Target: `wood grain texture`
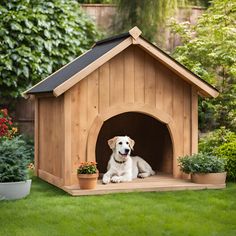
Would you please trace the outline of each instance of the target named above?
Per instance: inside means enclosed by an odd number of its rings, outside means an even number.
[[[161,173],[157,173],[159,174],[143,179],[136,179],[131,182],[125,183],[113,184],[103,185],[100,179],[97,184],[96,189],[90,190],[80,190],[78,185],[70,186],[65,186],[61,188],[73,196],[96,195],[101,195],[114,193],[129,192],[156,192],[169,191],[190,190],[213,189],[222,189],[227,186],[224,184],[199,184],[193,183],[188,180],[179,179],[175,179],[170,175],[165,175]]]
[[[124,54],[122,53],[111,59],[110,64],[110,106],[111,106],[125,102],[124,101]]]
[[[110,67],[109,62],[107,62],[99,68],[99,99],[98,97],[99,103],[99,113],[101,113],[109,107],[110,99],[109,101],[110,95],[110,89],[109,91],[110,85]]]
[[[140,48],[136,47],[133,49],[135,49],[134,54],[135,52],[135,68],[134,72],[135,80],[135,87],[134,85],[135,91],[135,102],[138,103],[144,103],[145,99],[145,54]]]
[[[192,86],[191,89],[191,153],[193,154],[198,152],[198,96],[196,88]]]
[[[39,108],[38,99],[39,98],[35,97],[35,110],[34,127],[34,131],[35,129],[34,136],[34,161],[35,171],[35,175],[38,176],[39,162],[39,137],[40,133],[39,124]]]
[[[125,103],[134,103],[135,91],[135,75],[134,70],[135,72],[135,67],[134,48],[132,47],[130,47],[124,51],[124,95]]]
[[[134,45],[126,49],[92,72],[84,79],[80,81],[65,92],[65,95],[57,98],[44,97],[39,100],[38,112],[39,126],[39,147],[40,153],[39,168],[52,175],[63,179],[65,185],[72,185],[77,184],[76,173],[79,163],[87,160],[92,161],[99,160],[99,164],[103,169],[107,162],[107,158],[102,156],[105,149],[106,141],[112,135],[118,135],[130,131],[138,143],[144,138],[147,148],[150,143],[160,151],[146,148],[144,153],[140,148],[141,144],[136,147],[140,152],[153,165],[155,169],[171,174],[175,177],[181,177],[177,161],[177,157],[195,152],[197,148],[197,94],[198,90],[186,82],[162,63],[156,60],[138,46]],[[62,127],[64,127],[64,136],[60,132]],[[105,126],[110,128],[104,131]],[[102,141],[97,139],[102,136]],[[121,119],[116,119],[119,115]],[[60,164],[56,163],[59,159]]]
[[[155,69],[155,62],[153,58],[147,54],[145,54],[145,84],[144,88],[145,98],[145,103],[155,107],[156,103],[156,86]]]
[[[39,113],[38,118],[39,116],[39,129],[40,133],[39,138],[39,168],[49,173],[58,177],[62,177],[62,172],[61,168],[62,164],[62,161],[64,157],[64,140],[65,136],[63,135],[64,131],[64,95],[59,98],[39,98],[39,107],[38,109]]]
[[[72,91],[67,92],[69,93],[65,93],[64,98],[64,115],[65,119],[64,126],[65,134],[64,132],[65,137],[64,152],[65,153],[64,157],[62,161],[62,173],[64,185],[70,185],[71,183],[71,175],[72,171],[71,168],[71,164],[72,158],[71,160],[72,155],[71,151],[72,143],[72,125],[71,106],[72,101],[71,97]]]

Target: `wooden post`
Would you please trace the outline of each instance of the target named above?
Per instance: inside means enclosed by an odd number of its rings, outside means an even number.
[[[191,93],[191,154],[197,153],[198,151],[198,94],[196,88],[192,86]]]
[[[65,134],[64,147],[64,156],[62,162],[62,174],[64,182],[64,186],[70,185],[71,183],[71,139],[71,95],[70,91],[69,91],[65,93],[64,98],[64,130]]]
[[[34,95],[35,109],[34,126],[34,161],[35,171],[35,175],[38,176],[39,162],[39,113],[39,98],[35,96]]]

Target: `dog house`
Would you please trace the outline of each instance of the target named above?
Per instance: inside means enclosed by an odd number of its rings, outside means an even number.
[[[219,94],[216,89],[201,79],[154,45],[143,38],[139,29],[134,26],[129,32],[97,42],[90,50],[63,67],[27,91],[25,96],[35,96],[35,164],[37,173],[39,177],[61,188],[77,184],[77,168],[79,163],[85,161],[97,161],[100,173],[104,172],[111,153],[106,141],[116,135],[127,135],[135,140],[134,153],[147,160],[154,170],[172,175],[175,178],[181,178],[181,173],[178,167],[177,157],[198,152],[198,95],[205,97],[215,97]]]

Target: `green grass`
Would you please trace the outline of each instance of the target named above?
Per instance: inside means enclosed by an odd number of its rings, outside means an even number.
[[[72,197],[60,190],[38,179],[34,179],[31,194],[27,198],[16,201],[0,201],[0,236],[71,236],[76,235],[91,236],[96,235],[103,236],[107,235],[124,236],[137,236],[170,235],[223,236],[236,236],[236,184],[230,183],[225,190],[183,191],[173,192],[114,194],[101,196]]]

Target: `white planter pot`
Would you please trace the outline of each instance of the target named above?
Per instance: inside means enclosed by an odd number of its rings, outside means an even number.
[[[11,200],[20,199],[26,197],[28,194],[29,196],[31,185],[31,179],[29,180],[18,182],[14,182],[0,183],[0,200]]]

